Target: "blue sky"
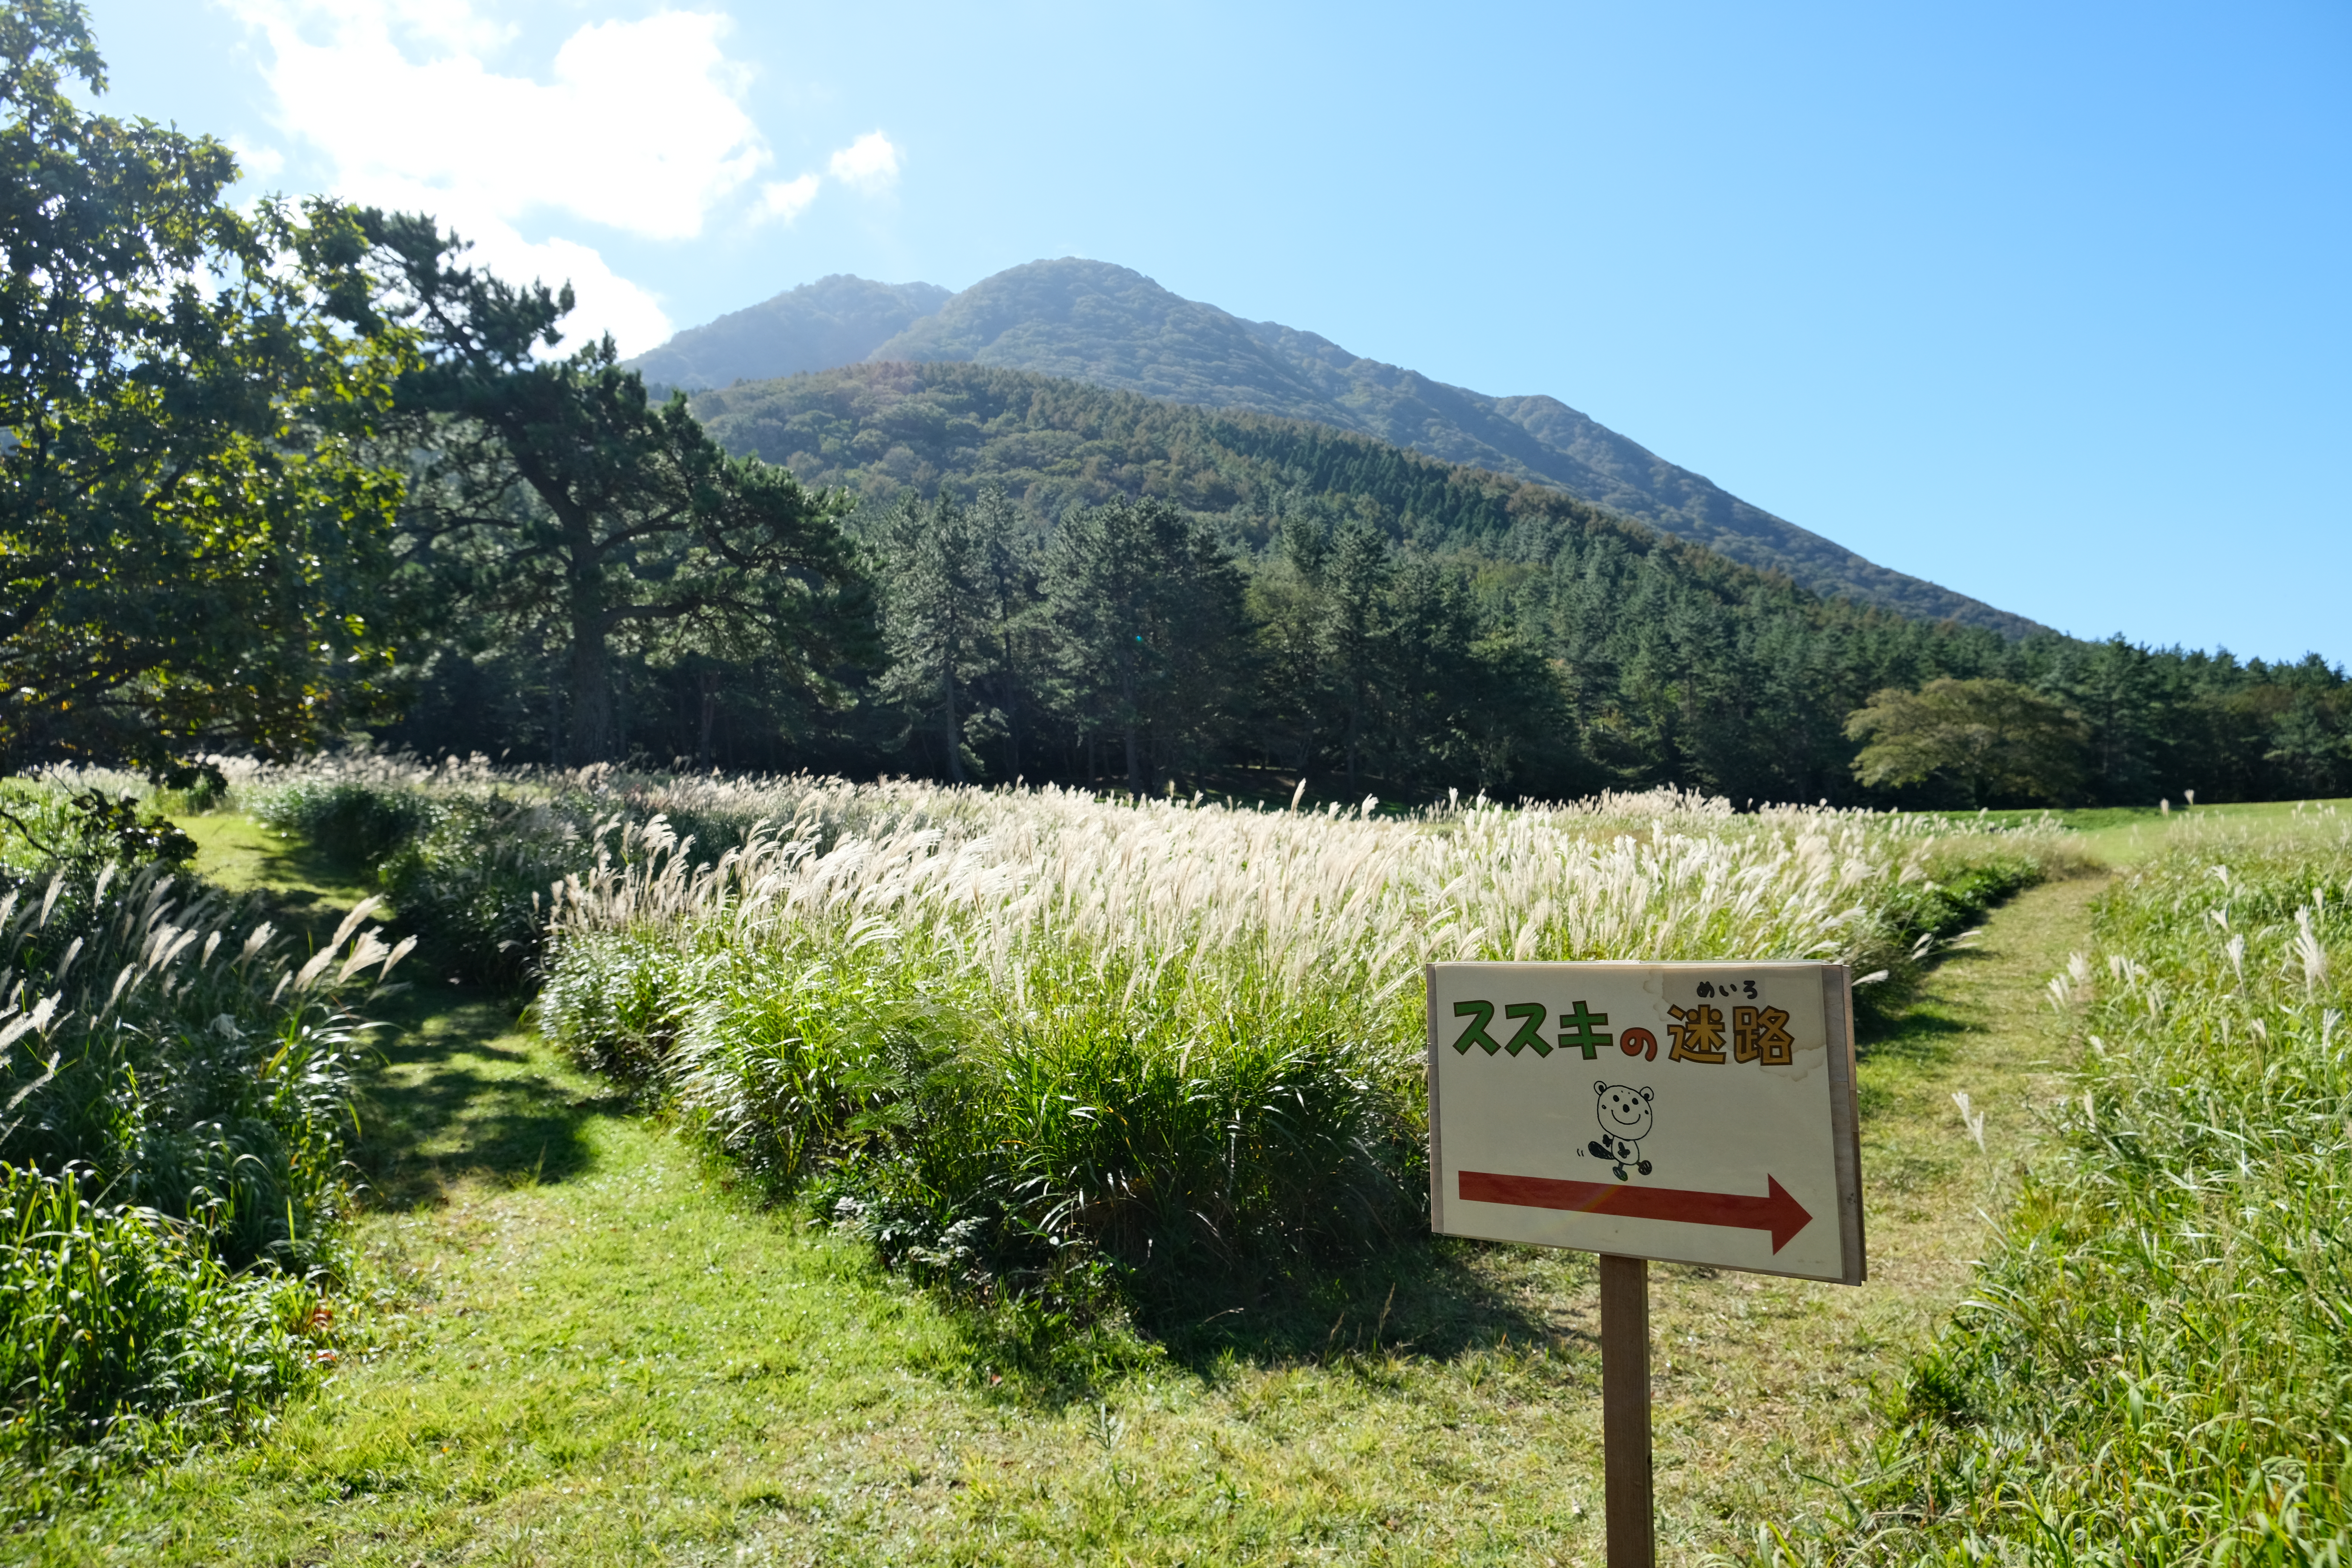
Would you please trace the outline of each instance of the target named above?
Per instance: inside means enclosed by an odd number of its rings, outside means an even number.
[[[2352,660],[2352,9],[2338,4],[1978,5],[801,5],[574,0],[90,0],[114,82],[106,106],[234,139],[263,189],[325,191],[443,212],[503,269],[573,278],[586,321],[631,348],[832,271],[957,287],[1034,258],[1083,254],[1136,268],[1185,296],[1323,333],[1354,352],[1493,394],[1549,393],[1752,501],[1876,560],[2081,635]]]

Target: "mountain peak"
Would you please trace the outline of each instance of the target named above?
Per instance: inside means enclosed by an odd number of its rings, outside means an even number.
[[[950,290],[930,283],[882,284],[845,274],[832,274],[680,333],[660,347],[628,362],[650,382],[692,391],[727,385],[739,379],[765,379],[856,363],[878,342],[939,310],[953,297]]]
[[[984,279],[866,355],[870,361],[966,361],[1054,375],[1182,402],[1305,418],[1361,431],[1362,427],[1328,408],[1314,388],[1264,351],[1248,324],[1216,307],[1183,299],[1139,272],[1112,264],[1073,258],[1028,263]]]
[[[952,295],[928,284],[886,285],[831,277],[688,333],[635,362],[650,379],[689,387],[870,362],[968,362],[1066,378],[1171,401],[1314,422],[1567,492],[1756,567],[1780,571],[1815,592],[1857,599],[1920,619],[1951,619],[2019,637],[2042,629],[2033,622],[1874,563],[1748,502],[1548,395],[1492,396],[1354,354],[1327,338],[1273,321],[1251,321],[1174,293],[1138,270],[1075,256],[1013,266]]]

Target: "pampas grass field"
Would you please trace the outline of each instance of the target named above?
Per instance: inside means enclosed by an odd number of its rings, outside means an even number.
[[[0,881],[0,1462],[30,1466],[167,1456],[203,1436],[241,1426],[334,1352],[325,1297],[338,1276],[346,1195],[341,1147],[361,1049],[355,1007],[383,981],[414,942],[387,943],[365,903],[305,952],[259,904],[209,889],[167,858],[125,864],[119,845],[77,844],[53,792],[9,801],[12,833],[40,835],[47,865]],[[19,1498],[42,1489],[20,1479]]]
[[[0,916],[16,968],[9,998],[12,1438],[21,1518],[68,1534],[102,1474],[227,1441],[134,1514],[177,1542],[186,1511],[246,1496],[234,1445],[277,1419],[266,1557],[328,1528],[306,1466],[436,1467],[373,1408],[305,1393],[341,1344],[375,1343],[361,1388],[477,1443],[540,1415],[432,1381],[473,1369],[368,1339],[362,1300],[430,1300],[367,1279],[387,1232],[349,1163],[370,1067],[357,1029],[396,946],[437,994],[528,998],[530,1025],[640,1131],[599,1136],[643,1165],[495,1200],[497,1212],[583,1226],[614,1181],[661,1194],[640,1224],[814,1290],[860,1259],[858,1346],[794,1353],[842,1365],[843,1418],[812,1370],[807,1420],[845,1444],[870,1381],[945,1380],[906,1408],[966,1447],[907,1485],[944,1536],[886,1501],[662,1514],[677,1541],[935,1542],[937,1560],[1071,1561],[1082,1540],[1147,1560],[1507,1560],[1591,1546],[1585,1455],[1559,1494],[1482,1466],[1575,1436],[1590,1377],[1571,1330],[1589,1269],[1426,1237],[1419,968],[1431,959],[1821,957],[1854,966],[1866,1015],[1862,1084],[1875,1284],[1861,1293],[1675,1271],[1661,1288],[1664,1484],[1681,1551],[1784,1563],[2321,1563],[2341,1554],[2347,1257],[2343,991],[2352,860],[2325,808],[2236,832],[2210,814],[2126,826],[2157,841],[2110,874],[2055,820],[1753,810],[1670,791],[1552,805],[1465,800],[1409,811],[825,780],[534,772],[362,758],[285,769],[239,766],[214,812],[248,813],[387,900],[333,929],[289,927],[167,867],[26,875]],[[543,1458],[479,1471],[480,1501],[348,1516],[422,1543],[492,1508],[531,1520]],[[721,1345],[802,1299],[718,1297],[672,1253],[625,1254]],[[1252,1439],[1285,1400],[1291,1443],[1369,1456],[1393,1431],[1413,1458],[1346,1480]],[[2020,931],[2046,944],[1971,970],[1987,910],[2055,877]],[[531,1450],[601,1467],[637,1428],[565,1444],[608,1384]],[[680,1350],[677,1382],[632,1394],[652,1420],[719,1395]],[[669,1481],[683,1508],[737,1463],[687,1442]],[[532,1366],[534,1297],[505,1294],[507,1365]],[[548,1263],[540,1282],[620,1312],[601,1272]],[[725,1396],[742,1432],[783,1416],[752,1384]],[[1805,1329],[1829,1357],[1743,1337],[1762,1323]],[[985,1479],[1001,1464],[1070,1472],[1011,1492]],[[557,1531],[592,1558],[605,1548],[593,1509]],[[71,778],[14,785],[29,814]],[[1970,1002],[1972,972],[2013,1002]]]
[[[241,778],[237,791],[260,816],[371,861],[436,967],[538,979],[537,1022],[578,1059],[632,1086],[759,1186],[867,1237],[887,1264],[981,1300],[1161,1310],[1263,1295],[1288,1274],[1388,1246],[1424,1227],[1419,977],[1434,958],[1815,958],[1843,962],[1893,998],[1988,904],[2068,859],[2062,835],[2048,823],[1976,825],[1816,807],[1749,812],[1674,790],[1509,807],[1479,798],[1410,812],[1240,805],[1197,797],[1135,801],[1054,788],[986,791],[903,781],[550,774],[365,760]]]
[[[2021,882],[2054,847],[2048,833],[1929,837],[1901,819],[1815,809],[1735,816],[1720,804],[1673,794],[1507,809],[1481,800],[1402,816],[1234,808],[1196,801],[1111,802],[1058,790],[993,794],[918,785],[780,781],[720,802],[704,789],[678,804],[702,824],[753,819],[716,856],[662,813],[599,826],[596,865],[558,887],[541,1019],[585,1059],[656,1081],[697,1133],[779,1189],[814,1178],[831,1213],[872,1235],[886,1258],[985,1293],[1117,1281],[1131,1298],[1218,1288],[1253,1296],[1294,1262],[1354,1254],[1423,1227],[1420,971],[1432,959],[1814,957],[1888,969],[1936,939],[1933,868],[1972,851]]]

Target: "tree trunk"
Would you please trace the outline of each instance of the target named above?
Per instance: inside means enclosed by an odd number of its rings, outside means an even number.
[[[1017,680],[1014,674],[1013,647],[1010,637],[1003,642],[1003,688],[1004,696],[1003,710],[1006,717],[1008,765],[1005,777],[1008,783],[1019,780],[1023,776],[1020,763],[1020,715]]]
[[[940,682],[940,706],[942,738],[946,752],[949,775],[951,783],[960,785],[966,781],[961,755],[961,739],[954,698],[953,679],[954,660],[951,648],[942,667]]]
[[[570,680],[571,731],[570,761],[574,767],[608,760],[612,738],[612,694],[605,643],[600,629],[586,634],[576,630],[571,658]]]
[[[562,766],[565,737],[562,709],[563,681],[560,679],[556,661],[551,649],[547,673],[548,711],[548,760],[551,769]]]
[[[1361,712],[1363,702],[1362,686],[1359,682],[1354,689],[1349,714],[1346,770],[1349,797],[1353,798],[1357,787]]]
[[[709,770],[714,763],[714,733],[720,675],[716,668],[703,671],[699,677],[700,693],[699,731],[697,758],[698,770]]]
[[[575,767],[608,760],[612,743],[613,702],[601,586],[593,566],[580,561],[576,550],[572,579],[570,684],[571,715],[571,763]]]
[[[1135,662],[1131,652],[1121,659],[1122,713],[1121,720],[1129,787],[1131,795],[1139,797],[1147,792],[1142,771],[1136,711],[1136,678]]]

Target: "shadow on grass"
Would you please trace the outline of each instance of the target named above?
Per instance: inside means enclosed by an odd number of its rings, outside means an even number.
[[[1338,1354],[1387,1352],[1446,1362],[1508,1342],[1523,1344],[1584,1333],[1584,1328],[1537,1310],[1525,1294],[1491,1277],[1477,1264],[1499,1245],[1451,1237],[1413,1237],[1314,1282],[1294,1279],[1254,1301],[1211,1308],[1204,1317],[1165,1308],[1141,1320],[1172,1357],[1186,1364],[1205,1364],[1227,1357],[1275,1363],[1330,1359]],[[1574,1253],[1583,1275],[1595,1273],[1590,1259]]]
[[[1958,1037],[1984,1031],[1984,1026],[1953,1011],[1937,995],[1938,989],[1967,983],[1969,967],[1991,961],[1992,954],[1983,949],[1964,947],[1947,951],[1921,972],[1918,984],[1906,995],[1887,1005],[1857,1013],[1855,1053],[1860,1059],[1932,1065],[1948,1059],[1956,1047]]]
[[[590,1090],[536,1058],[517,1030],[524,993],[446,983],[423,963],[420,953],[396,973],[403,986],[361,1005],[360,1012],[375,1025],[365,1037],[373,1063],[362,1073],[356,1107],[359,1131],[349,1154],[373,1207],[398,1210],[435,1205],[460,1180],[562,1181],[585,1169],[590,1157],[586,1131],[594,1119],[628,1110],[627,1094]],[[202,847],[199,874],[234,893],[258,892],[296,950],[316,950],[370,890],[373,879],[364,864],[321,848],[298,834],[270,830],[242,817],[210,816],[186,822]]]
[[[1470,1239],[1407,1237],[1349,1265],[1269,1279],[1242,1300],[1240,1289],[1129,1303],[1131,1331],[1090,1331],[1032,1308],[991,1309],[946,1302],[967,1333],[974,1371],[986,1384],[1007,1373],[998,1396],[1025,1408],[1053,1411],[1098,1397],[1104,1383],[1149,1361],[1171,1364],[1207,1382],[1216,1382],[1236,1364],[1265,1368],[1343,1365],[1374,1377],[1392,1360],[1443,1364],[1506,1348],[1557,1347],[1597,1354],[1596,1268],[1582,1254],[1557,1254],[1566,1277],[1549,1279],[1541,1292],[1516,1287],[1479,1265],[1497,1247]]]
[[[369,1190],[370,1206],[398,1211],[439,1204],[457,1181],[486,1178],[509,1184],[558,1183],[584,1172],[592,1160],[586,1131],[594,1120],[627,1112],[632,1103],[625,1091],[583,1093],[545,1071],[517,1030],[522,994],[422,983],[382,1001],[370,1012],[383,1026],[371,1036],[381,1064],[364,1080],[360,1104],[361,1131],[352,1156]]]

